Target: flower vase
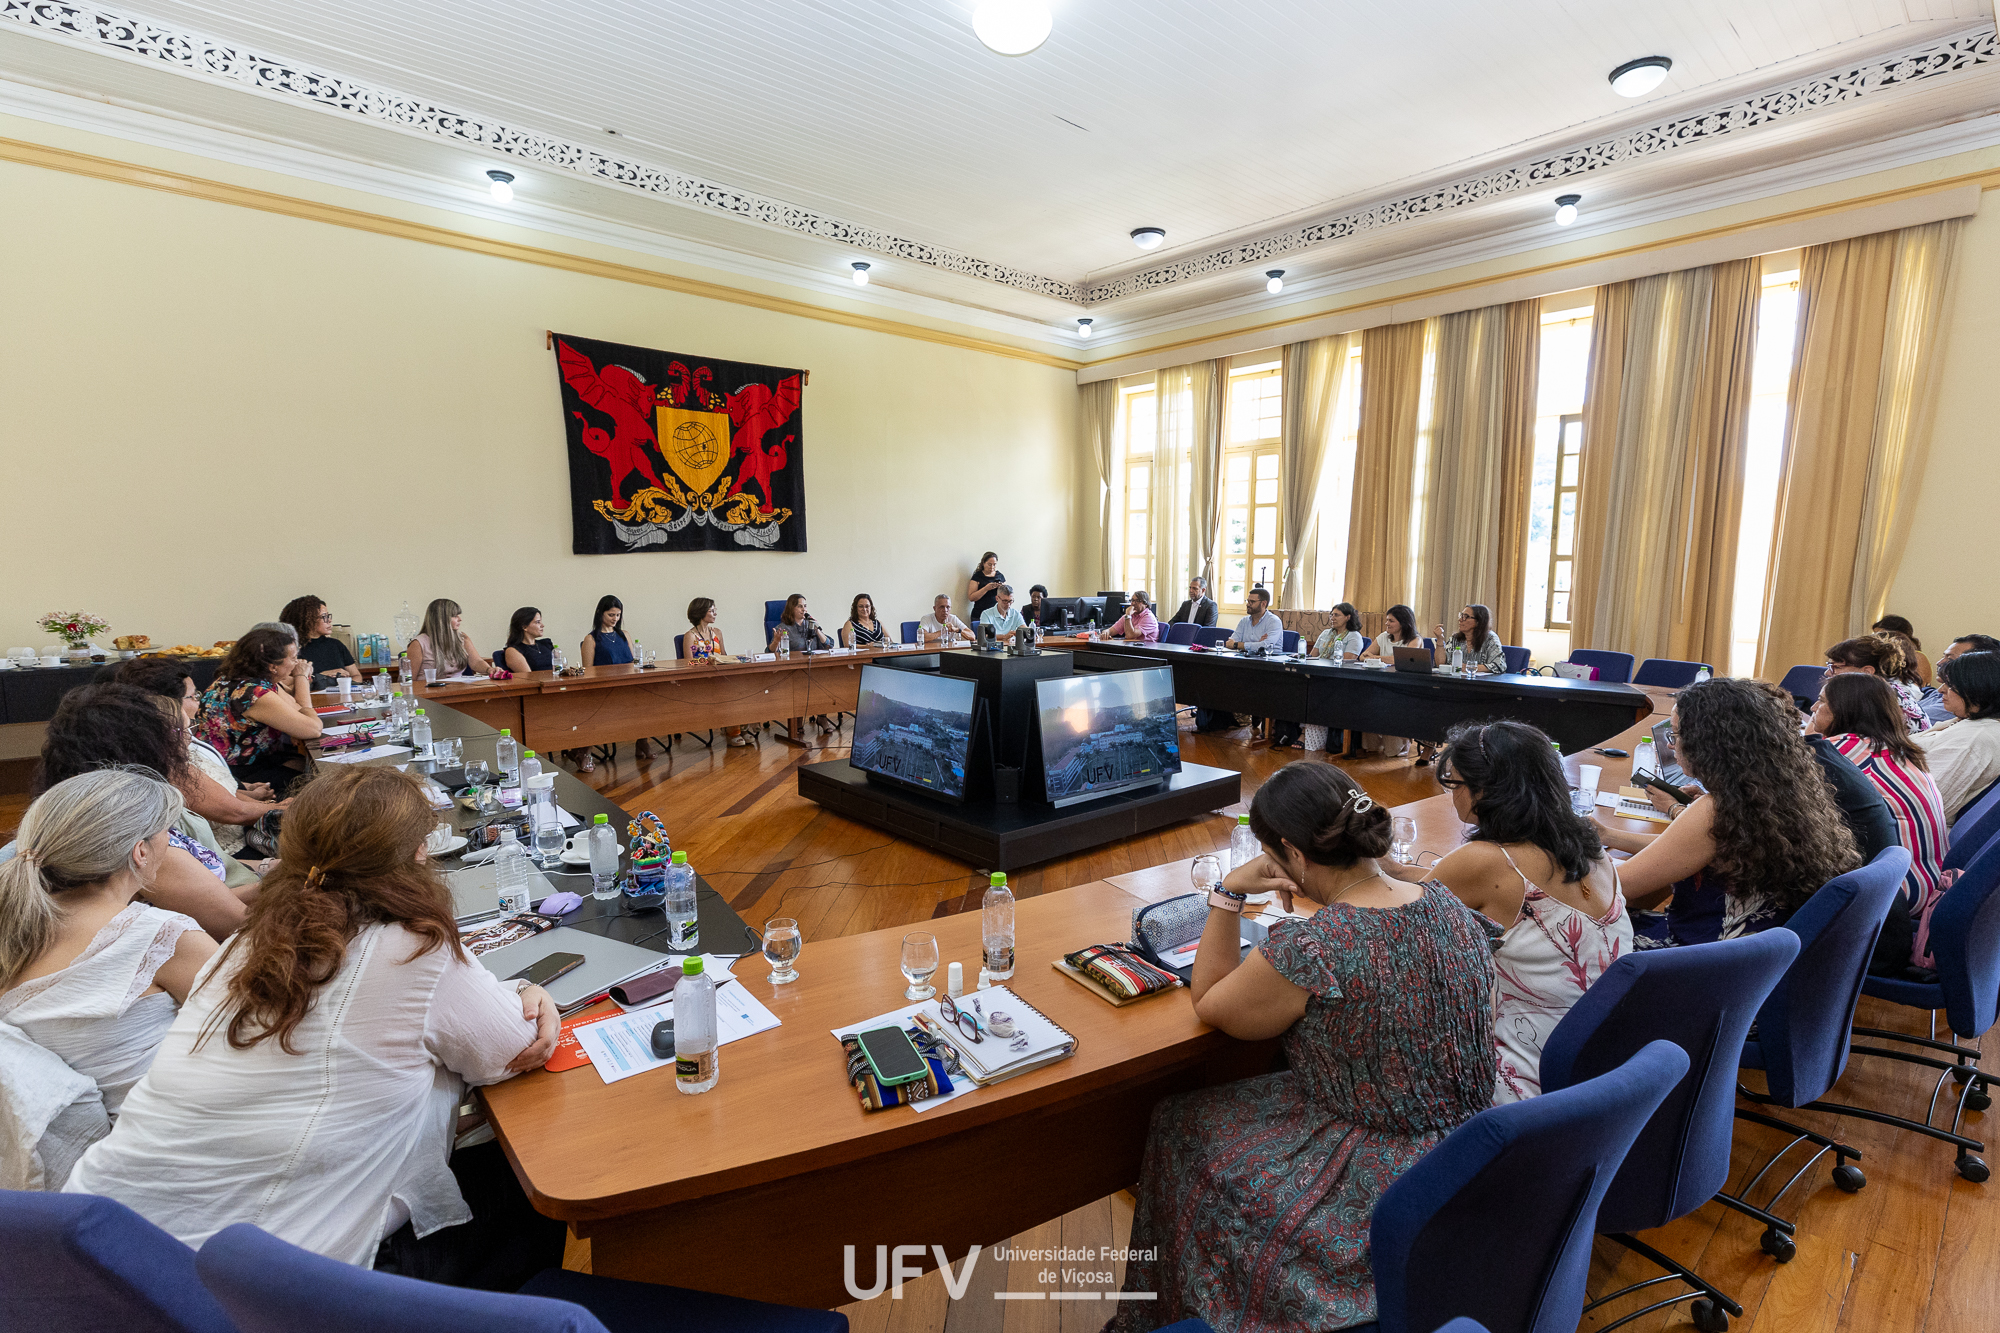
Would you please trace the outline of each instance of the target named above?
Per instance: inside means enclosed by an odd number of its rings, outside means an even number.
[[[65,638],[68,659],[72,665],[87,664],[91,659],[91,647],[87,638]]]

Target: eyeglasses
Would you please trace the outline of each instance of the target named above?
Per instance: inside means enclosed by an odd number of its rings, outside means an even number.
[[[1463,788],[1468,784],[1463,780],[1443,775],[1437,775],[1436,780],[1440,786],[1448,790]]]
[[[948,994],[939,999],[940,1014],[946,1021],[954,1024],[974,1043],[984,1043],[984,1025],[974,1012],[960,1007]]]

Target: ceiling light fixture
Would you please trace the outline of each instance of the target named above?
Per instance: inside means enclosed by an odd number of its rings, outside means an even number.
[[[1078,326],[1077,333],[1079,337],[1088,338],[1092,334],[1093,317],[1079,317],[1076,322]]]
[[[1628,62],[1614,69],[1609,76],[1609,81],[1615,93],[1628,98],[1641,97],[1657,88],[1665,78],[1672,66],[1671,58],[1662,56],[1649,56]]]
[[[972,24],[975,34],[986,47],[998,54],[1016,56],[1031,53],[1046,41],[1052,29],[1052,17],[1048,6],[1040,0],[983,0],[973,9]]]
[[[1555,221],[1557,225],[1566,227],[1574,223],[1578,216],[1578,207],[1582,197],[1578,194],[1567,194],[1556,198],[1557,207]]]
[[[495,201],[503,204],[511,202],[514,197],[512,182],[516,179],[511,173],[498,169],[485,172],[491,183],[489,188],[491,196]]]
[[[1283,287],[1284,270],[1269,270],[1266,275],[1267,279],[1266,288],[1267,292],[1274,294],[1279,293]]]
[[[1164,243],[1166,236],[1164,229],[1150,226],[1134,229],[1129,236],[1138,248],[1149,251],[1157,248]]]
[[[869,282],[869,272],[871,264],[865,261],[853,261],[851,265],[853,272],[852,280],[856,286],[866,286]]]

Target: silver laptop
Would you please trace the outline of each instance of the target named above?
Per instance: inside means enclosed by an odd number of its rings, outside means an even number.
[[[1393,668],[1399,672],[1428,674],[1433,672],[1435,664],[1431,651],[1420,645],[1398,645],[1393,648]]]
[[[449,872],[445,877],[452,895],[454,916],[460,927],[484,918],[499,916],[497,868],[490,861]],[[529,900],[531,904],[559,891],[531,862],[530,867]]]

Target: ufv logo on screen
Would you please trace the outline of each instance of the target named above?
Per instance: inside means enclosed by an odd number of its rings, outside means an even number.
[[[1155,1300],[1156,1292],[1118,1292],[1112,1263],[1130,1259],[1151,1260],[1158,1254],[1152,1249],[1079,1246],[1029,1250],[1002,1245],[993,1247],[993,1261],[1006,1265],[1009,1283],[1020,1284],[1032,1277],[1035,1289],[995,1289],[991,1295],[997,1300]],[[856,1300],[870,1300],[888,1291],[892,1299],[902,1299],[904,1282],[922,1277],[925,1245],[875,1246],[874,1285],[862,1288],[857,1277],[857,1246],[844,1246],[843,1278],[847,1291]],[[951,1300],[965,1299],[982,1249],[974,1246],[955,1269],[943,1246],[929,1246]]]

